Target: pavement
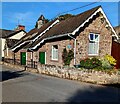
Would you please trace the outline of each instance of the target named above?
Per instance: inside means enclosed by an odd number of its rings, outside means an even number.
[[[0,73],[2,73],[2,81],[1,79],[2,87],[2,102],[64,102],[68,103],[75,102],[95,102],[95,104],[98,102],[113,103],[119,103],[120,101],[120,89],[118,88],[111,87],[99,85],[92,84],[80,82],[64,79],[62,79],[45,75],[33,73],[28,72],[24,70],[13,69],[6,67],[8,66],[0,65],[1,68]]]

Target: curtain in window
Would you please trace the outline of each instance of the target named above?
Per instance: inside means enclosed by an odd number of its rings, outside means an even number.
[[[56,45],[52,47],[52,59],[54,60],[58,60],[58,45],[57,47]]]
[[[89,54],[98,54],[98,42],[89,42]]]

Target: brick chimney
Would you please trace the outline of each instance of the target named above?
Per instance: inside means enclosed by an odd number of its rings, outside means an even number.
[[[18,25],[16,29],[15,27],[15,31],[24,30],[25,30],[25,26],[21,25]]]

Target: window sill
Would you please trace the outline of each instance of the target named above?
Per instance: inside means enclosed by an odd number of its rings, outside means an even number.
[[[57,60],[53,59],[51,59],[51,61],[58,62],[58,58]]]

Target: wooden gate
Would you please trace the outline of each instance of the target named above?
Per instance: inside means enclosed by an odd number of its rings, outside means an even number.
[[[120,43],[113,41],[112,44],[112,50],[111,54],[117,61],[117,63],[116,68],[120,69]]]

